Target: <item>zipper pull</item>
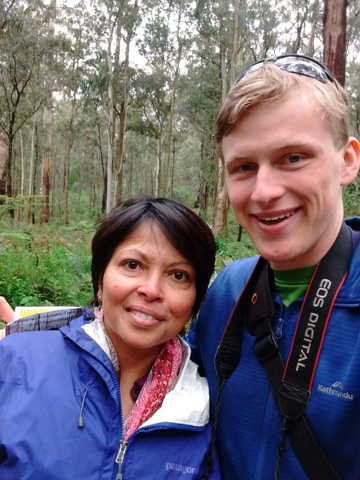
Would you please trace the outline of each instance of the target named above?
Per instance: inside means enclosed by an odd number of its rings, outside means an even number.
[[[116,480],[121,480],[122,478],[121,469],[124,458],[128,444],[128,441],[124,440],[123,439],[120,443],[119,449],[117,454],[115,462],[119,465],[118,472],[116,478]]]
[[[123,439],[120,443],[120,445],[116,458],[115,462],[121,465],[123,462],[126,450],[128,445],[128,441],[124,440]]]
[[[277,340],[281,338],[282,337],[282,333],[283,329],[284,320],[281,316],[280,318],[278,318],[275,330],[275,337]]]

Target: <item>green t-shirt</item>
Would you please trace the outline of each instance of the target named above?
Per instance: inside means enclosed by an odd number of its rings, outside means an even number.
[[[304,295],[306,291],[313,272],[315,267],[316,266],[312,266],[293,270],[274,270],[274,279],[276,288],[279,294],[284,305],[287,307],[290,303]]]

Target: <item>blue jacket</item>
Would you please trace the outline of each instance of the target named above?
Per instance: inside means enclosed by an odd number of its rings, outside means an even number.
[[[208,421],[208,389],[206,380],[198,375],[197,367],[189,358],[189,349],[174,389],[167,394],[160,409],[130,436],[126,449],[121,445],[122,433],[121,409],[118,378],[110,359],[99,345],[82,327],[84,319],[80,317],[58,331],[30,332],[11,335],[0,343],[0,480],[131,480],[194,479],[198,478],[204,456],[209,444],[210,432]],[[217,468],[208,479],[220,479]]]
[[[311,426],[325,452],[343,479],[350,480],[360,479],[360,242],[354,250],[348,277],[339,294],[331,317],[316,373],[311,396],[306,412]],[[240,363],[225,385],[221,398],[217,442],[224,480],[269,480],[274,478],[277,447],[281,439],[281,420],[265,372],[255,357],[253,350],[254,337],[245,331]],[[256,262],[256,257],[236,261],[226,268],[216,279],[209,291],[199,317],[189,336],[190,342],[197,351],[209,382],[211,403],[213,403],[217,392],[218,380],[214,365],[214,359],[218,345],[221,340],[228,317]],[[283,358],[287,358],[301,302],[297,300],[285,308],[275,293],[276,317],[273,327]],[[302,480],[307,478],[290,446],[287,442],[280,470],[280,478],[286,480]],[[350,226],[360,231],[360,219],[353,219]]]

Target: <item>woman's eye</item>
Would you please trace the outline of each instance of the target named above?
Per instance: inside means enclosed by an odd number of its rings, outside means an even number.
[[[179,271],[175,271],[177,272],[172,273],[172,277],[176,280],[178,281],[182,281],[189,280],[189,275],[185,272]]]
[[[124,262],[123,261],[123,265],[127,267],[127,268],[131,270],[135,270],[139,268],[140,267],[140,263],[138,261],[134,260],[128,260]]]

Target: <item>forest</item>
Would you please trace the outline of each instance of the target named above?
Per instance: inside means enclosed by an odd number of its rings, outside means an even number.
[[[6,0],[0,1],[0,295],[5,295],[15,304],[84,302],[89,294],[89,257],[87,248],[96,220],[120,201],[138,194],[151,194],[175,198],[193,208],[210,223],[217,238],[219,254],[218,269],[231,258],[251,253],[251,246],[234,221],[227,201],[222,168],[213,139],[213,122],[221,101],[242,70],[248,65],[262,58],[291,53],[309,55],[325,63],[348,91],[351,107],[351,132],[360,137],[360,7],[357,0]],[[356,181],[345,193],[346,215],[358,214],[359,185]]]

